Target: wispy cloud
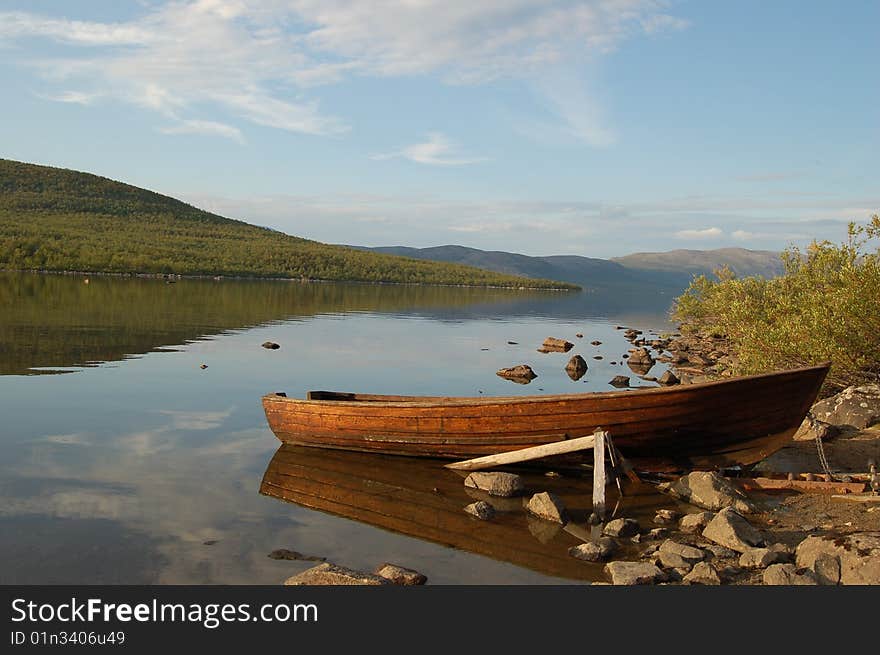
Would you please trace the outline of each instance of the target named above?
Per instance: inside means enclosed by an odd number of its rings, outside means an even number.
[[[371,160],[386,160],[396,158],[403,158],[420,164],[446,166],[457,166],[473,164],[488,161],[486,157],[466,157],[458,154],[458,146],[452,142],[444,135],[438,132],[432,132],[427,135],[425,141],[408,146],[394,152],[372,155]]]
[[[538,141],[556,143],[570,143],[574,141],[596,147],[606,147],[612,145],[617,139],[616,133],[610,125],[606,103],[594,81],[588,79],[583,72],[577,72],[568,65],[545,72],[531,80],[530,84],[538,100],[546,109],[547,119],[515,119],[516,129],[521,133]]]
[[[722,237],[724,233],[720,228],[714,227],[702,229],[687,229],[676,231],[675,236],[680,239],[694,240],[715,239]]]
[[[47,100],[64,103],[75,104],[86,106],[92,105],[100,98],[100,94],[89,93],[78,91],[67,91],[56,94],[36,94],[37,96]]]
[[[199,134],[217,136],[221,136],[232,139],[240,143],[244,143],[244,138],[240,130],[236,127],[213,121],[197,120],[183,120],[176,124],[158,128],[159,132],[169,135],[186,134]]]
[[[770,172],[756,173],[738,176],[734,179],[741,182],[775,182],[791,180],[802,176],[802,173],[791,171],[780,171],[778,172]]]
[[[846,220],[863,221],[876,211],[851,209],[869,201],[863,198],[816,198],[811,205],[796,197],[781,199],[775,194],[747,198],[699,196],[635,202],[557,201],[517,201],[497,199],[455,201],[445,198],[422,195],[336,194],[309,196],[276,195],[237,199],[212,195],[183,194],[184,200],[210,211],[325,242],[339,242],[342,233],[347,243],[376,246],[398,244],[424,247],[450,243],[536,255],[577,254],[592,256],[615,256],[637,251],[654,251],[681,247],[683,241],[719,245],[742,245],[746,240],[750,248],[779,250],[795,242],[804,246],[814,238],[838,241],[846,237]],[[880,197],[872,205],[880,207]]]
[[[43,38],[66,46],[64,53],[47,59],[25,58],[48,84],[94,89],[104,98],[135,104],[180,119],[177,132],[218,123],[214,111],[243,121],[297,133],[316,135],[339,135],[348,129],[347,121],[324,113],[313,94],[316,86],[341,82],[352,77],[434,76],[450,84],[480,84],[500,78],[536,78],[557,67],[602,56],[635,36],[684,27],[684,22],[666,12],[663,0],[484,0],[386,0],[378,3],[359,0],[265,0],[257,4],[240,0],[179,0],[143,4],[137,17],[123,22],[82,21],[18,11],[0,12],[0,43]],[[575,87],[553,83],[544,87],[548,107],[564,130],[587,143],[601,146],[613,140],[594,89],[582,84]],[[215,135],[237,139],[231,130],[213,129]],[[427,153],[412,155],[432,160],[429,144]]]

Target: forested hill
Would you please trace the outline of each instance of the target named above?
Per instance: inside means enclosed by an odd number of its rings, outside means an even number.
[[[63,270],[122,273],[172,273],[184,275],[217,275],[376,282],[543,288],[577,288],[573,284],[501,274],[468,266],[427,261],[375,253],[303,239],[213,214],[160,194],[91,174],[0,159],[0,270]]]

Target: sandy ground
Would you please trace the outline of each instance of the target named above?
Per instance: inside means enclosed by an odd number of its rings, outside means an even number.
[[[810,534],[843,534],[855,532],[880,530],[880,502],[859,502],[834,498],[829,494],[807,493],[785,493],[763,494],[750,493],[764,511],[750,520],[756,525],[766,529],[780,542],[794,545]],[[833,474],[867,473],[871,458],[880,466],[880,425],[864,430],[844,434],[824,444],[825,455]],[[763,471],[781,473],[822,472],[815,441],[801,441],[792,443],[760,464],[758,468]]]

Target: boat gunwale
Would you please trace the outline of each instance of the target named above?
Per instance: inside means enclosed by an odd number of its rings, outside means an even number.
[[[627,391],[603,391],[566,394],[554,394],[515,396],[422,396],[413,396],[414,400],[397,400],[391,401],[347,399],[343,398],[328,400],[291,398],[273,393],[265,394],[261,400],[281,403],[319,407],[327,406],[340,407],[340,406],[381,408],[408,407],[456,407],[480,405],[505,404],[548,403],[563,401],[594,400],[629,398],[652,394],[666,394],[685,393],[745,382],[789,375],[825,370],[826,374],[832,363],[828,361],[812,366],[782,370],[685,385],[677,385],[665,387],[642,387]],[[329,392],[344,394],[349,392]]]

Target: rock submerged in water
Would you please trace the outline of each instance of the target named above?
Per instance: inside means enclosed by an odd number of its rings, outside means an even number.
[[[465,512],[481,520],[487,521],[495,517],[495,508],[489,503],[485,501],[478,501],[466,506],[464,509]]]
[[[622,375],[617,375],[608,383],[617,388],[628,388],[630,385],[630,378]]]
[[[515,474],[502,472],[473,472],[468,475],[464,482],[464,486],[478,489],[484,491],[490,495],[504,497],[509,497],[521,494],[524,490],[524,485],[521,477]]]
[[[373,572],[378,576],[388,580],[394,584],[406,586],[424,585],[428,578],[417,571],[397,565],[388,563],[383,563]]]
[[[621,518],[613,520],[606,524],[603,530],[603,534],[608,536],[624,538],[632,537],[640,532],[640,527],[637,520],[629,518]]]
[[[570,359],[565,368],[566,373],[572,380],[577,381],[585,375],[588,369],[588,365],[581,355],[575,355]]]
[[[616,551],[617,546],[613,539],[602,537],[595,542],[590,542],[582,544],[569,548],[568,552],[570,556],[579,559],[592,562],[597,562],[606,561]]]
[[[323,585],[369,585],[373,586],[391,584],[389,580],[380,576],[355,570],[329,563],[324,563],[307,570],[284,581],[284,585],[288,586]]]
[[[295,561],[299,560],[304,561],[318,561],[323,562],[327,559],[325,557],[321,557],[304,555],[298,552],[287,549],[277,549],[268,554],[269,558],[277,560],[288,560]]]
[[[538,377],[534,372],[530,366],[523,364],[512,367],[499,369],[496,373],[497,376],[522,384],[526,384]]]
[[[272,350],[279,349],[280,345],[274,342],[269,341],[262,343],[261,347]]]
[[[567,513],[564,505],[561,499],[551,492],[541,492],[532,496],[528,503],[526,508],[528,512],[538,517],[548,521],[559,523],[564,525],[567,521]]]
[[[566,340],[552,337],[547,337],[544,341],[541,347],[538,348],[538,352],[546,353],[555,352],[567,352],[573,348],[574,344]]]

